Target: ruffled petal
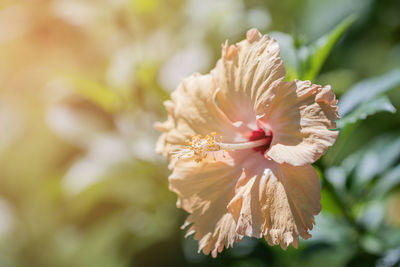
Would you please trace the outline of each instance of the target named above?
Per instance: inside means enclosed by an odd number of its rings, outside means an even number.
[[[178,147],[184,145],[185,140],[189,139],[192,135],[203,134],[203,135],[215,132],[219,135],[223,136],[225,141],[237,140],[239,135],[237,127],[229,120],[216,104],[215,99],[215,95],[218,90],[215,81],[211,75],[205,75],[195,74],[183,80],[176,90],[172,94],[172,100],[164,102],[164,104],[168,112],[168,120],[163,123],[156,123],[155,127],[164,133],[159,140],[157,147],[157,151],[162,154],[166,155]]]
[[[337,107],[337,101],[329,86],[323,88],[318,85],[313,85],[308,81],[296,81],[292,82],[282,82],[272,99],[268,99],[263,105],[267,106],[265,113],[258,115],[259,119],[258,123],[266,130],[272,130],[273,136],[270,148],[265,155],[279,163],[288,163],[294,166],[299,166],[312,163],[319,159],[336,140],[339,131],[333,131],[336,127],[335,120],[339,119]]]
[[[217,96],[219,106],[232,121],[241,121],[248,125],[256,125],[255,107],[262,101],[261,96],[266,97],[267,93],[272,93],[272,89],[284,79],[285,75],[285,70],[280,55],[279,45],[276,40],[266,35],[262,36],[256,29],[252,29],[247,32],[246,39],[234,45],[230,45],[226,42],[222,48],[222,57],[217,63],[216,67],[211,73],[215,78],[220,91]]]
[[[199,163],[181,160],[175,164],[173,173],[169,178],[171,190],[177,193],[178,197],[177,206],[185,210],[190,213],[183,227],[192,224],[188,230],[187,235],[195,233],[194,239],[199,241],[199,250],[206,254],[212,252],[213,258],[225,247],[232,246],[234,242],[240,241],[243,237],[236,232],[236,223],[231,214],[227,209],[227,205],[234,195],[236,181],[242,176],[242,169],[239,161],[242,161],[243,156],[237,156],[237,153],[231,153],[226,155],[225,160],[213,161],[204,160]],[[236,154],[236,157],[231,156]]]
[[[232,214],[236,223],[236,232],[240,235],[259,238],[264,236],[267,241],[270,245],[279,245],[285,250],[290,243],[296,248],[299,236],[307,240],[311,235],[307,232],[313,228],[314,218],[321,210],[320,199],[320,185],[317,174],[311,165],[307,165],[299,167],[295,167],[288,164],[278,164],[261,156],[257,156],[249,160],[244,164],[244,168],[247,172],[246,179],[237,184],[235,190],[235,195],[228,205],[228,209]]]
[[[232,246],[234,242],[238,242],[245,236],[260,238],[264,236],[270,245],[281,245],[285,250],[290,243],[296,248],[299,236],[307,240],[311,235],[307,232],[312,229],[314,222],[314,216],[320,212],[320,186],[317,174],[311,165],[296,167],[286,164],[278,164],[271,160],[266,159],[258,153],[245,151],[244,153],[232,153],[223,161],[203,161],[199,163],[188,161],[179,161],[174,167],[174,171],[170,178],[170,189],[178,194],[177,206],[190,213],[184,226],[191,225],[186,235],[195,234],[194,238],[199,241],[199,250],[207,254],[211,252],[214,257],[226,247]]]

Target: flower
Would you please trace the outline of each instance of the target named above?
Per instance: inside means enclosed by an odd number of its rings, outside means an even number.
[[[177,206],[190,213],[183,227],[190,226],[186,235],[194,234],[194,239],[199,240],[199,250],[216,257],[217,253],[239,241],[245,236],[260,238],[264,237],[270,245],[279,245],[285,250],[290,243],[297,248],[299,235],[306,240],[311,236],[309,232],[314,224],[314,216],[320,212],[320,186],[318,176],[312,165],[335,142],[337,135],[335,120],[339,119],[336,98],[329,86],[322,87],[307,81],[284,82],[285,73],[277,41],[266,35],[262,36],[255,28],[247,32],[246,39],[234,45],[222,45],[222,57],[209,75],[194,74],[184,80],[172,94],[172,100],[166,101],[165,106],[169,114],[166,122],[154,125],[162,132],[156,148],[159,153],[168,156],[172,173],[169,178],[170,189],[178,195]]]

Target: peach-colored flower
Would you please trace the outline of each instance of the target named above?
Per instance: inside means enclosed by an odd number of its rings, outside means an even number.
[[[329,86],[323,87],[303,81],[284,82],[285,70],[280,56],[278,42],[266,35],[262,36],[255,28],[247,32],[247,39],[233,45],[223,44],[222,57],[209,75],[195,74],[185,79],[172,94],[172,100],[164,102],[169,115],[166,122],[156,124],[156,128],[163,132],[157,144],[157,151],[168,156],[173,173],[169,178],[171,190],[178,194],[177,206],[190,213],[183,228],[190,225],[187,235],[194,234],[194,238],[199,241],[199,250],[207,254],[211,252],[214,257],[226,247],[231,246],[246,236],[259,238],[264,237],[270,245],[280,244],[284,250],[290,244],[297,248],[299,236],[307,240],[311,235],[307,232],[313,228],[314,218],[320,211],[320,186],[317,173],[311,165],[335,142],[338,132],[333,130],[336,126],[334,121],[338,119],[337,101]]]

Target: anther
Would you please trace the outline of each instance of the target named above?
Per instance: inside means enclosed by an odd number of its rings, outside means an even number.
[[[259,147],[269,146],[271,140],[271,136],[265,136],[265,138],[254,140],[247,142],[230,144],[221,142],[221,138],[216,138],[216,134],[217,133],[213,132],[209,135],[204,136],[200,135],[192,136],[190,140],[185,141],[186,145],[185,147],[171,153],[177,158],[180,159],[192,159],[197,162],[200,162],[206,158],[211,152],[214,160],[216,160],[216,156],[214,152],[222,151],[222,157],[226,158],[225,152],[236,150],[249,149],[255,149]]]

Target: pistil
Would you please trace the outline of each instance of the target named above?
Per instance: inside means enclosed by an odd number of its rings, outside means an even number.
[[[271,136],[266,136],[265,138],[247,142],[237,143],[225,143],[221,142],[221,137],[217,139],[215,131],[209,135],[204,136],[200,135],[192,136],[191,140],[186,140],[186,146],[183,148],[171,153],[177,158],[182,159],[192,159],[197,162],[200,162],[207,157],[209,153],[220,151],[224,151],[224,152],[237,150],[250,149],[252,148],[258,152],[257,148],[262,147],[268,146],[271,141]]]

